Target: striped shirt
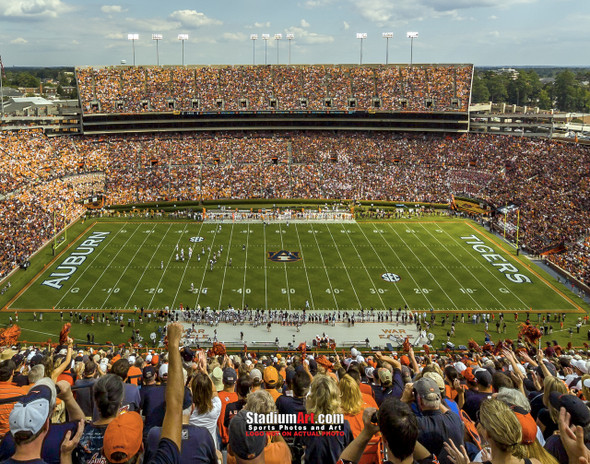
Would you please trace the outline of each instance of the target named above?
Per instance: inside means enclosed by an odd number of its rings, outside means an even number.
[[[11,382],[0,382],[0,399],[8,398],[23,395],[27,393],[24,389],[15,385]],[[14,406],[14,403],[0,405],[0,437],[3,437],[9,430],[9,416]]]

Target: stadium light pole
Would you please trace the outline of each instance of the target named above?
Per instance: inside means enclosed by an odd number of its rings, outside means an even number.
[[[156,45],[156,50],[157,66],[161,65],[160,64],[159,57],[159,41],[163,39],[163,35],[161,34],[152,34],[152,40],[155,41]]]
[[[356,36],[356,38],[360,40],[360,57],[359,64],[362,65],[363,57],[363,39],[364,41],[367,37],[367,33],[357,33]]]
[[[139,34],[135,33],[129,33],[128,36],[128,40],[132,42],[132,48],[133,62],[133,66],[137,65],[136,64],[135,42],[135,41],[139,39]]]
[[[265,46],[265,63],[263,64],[267,65],[268,64],[267,57],[267,47],[268,41],[270,38],[270,34],[262,34],[262,39],[264,40]]]
[[[250,37],[251,42],[252,40],[252,45],[253,61],[253,65],[255,65],[255,43],[258,38],[258,34],[251,34]]]
[[[383,34],[382,32],[382,37],[386,39],[386,58],[385,62],[386,66],[388,64],[389,44],[389,39],[392,38],[393,38],[393,32],[384,32]]]
[[[411,42],[411,57],[410,64],[412,67],[413,63],[413,40],[418,38],[419,35],[418,32],[407,32],[407,38],[410,38]]]
[[[278,33],[274,35],[274,38],[276,42],[277,50],[277,66],[279,63],[279,45],[280,41],[283,37],[282,34]]]
[[[189,37],[188,34],[178,34],[178,40],[181,41],[181,48],[182,62],[182,66],[184,66],[185,62],[185,48],[184,44],[186,40],[188,40]]]
[[[291,65],[291,43],[294,38],[294,34],[290,33],[288,33],[286,37],[287,37],[288,41],[288,64]]]

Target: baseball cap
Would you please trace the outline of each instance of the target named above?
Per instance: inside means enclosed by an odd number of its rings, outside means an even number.
[[[166,363],[161,365],[158,372],[158,376],[161,378],[167,377],[168,373],[168,364]]]
[[[413,384],[413,388],[419,396],[429,401],[433,401],[440,398],[440,391],[438,386],[436,382],[432,379],[428,377],[423,377],[417,381]]]
[[[527,413],[524,409],[514,405],[511,408],[518,420],[521,425],[522,431],[522,444],[526,445],[531,444],[535,441],[537,430],[537,426],[535,420],[530,413]]]
[[[555,391],[550,394],[550,404],[558,410],[563,406],[571,416],[571,424],[578,425],[584,427],[590,423],[590,410],[581,399],[571,394],[561,394]]]
[[[480,368],[475,370],[474,375],[475,379],[476,379],[478,384],[485,388],[489,387],[492,383],[492,376],[488,370]]]
[[[142,445],[143,427],[143,422],[141,416],[136,412],[127,412],[118,416],[108,425],[103,437],[103,452],[108,461],[116,464],[125,462],[138,453]],[[124,455],[119,459],[114,459],[113,454],[118,452]]]
[[[445,390],[445,385],[444,380],[441,375],[435,372],[428,372],[424,374],[423,373],[423,378],[428,378],[433,380],[437,385],[440,392],[446,391]]]
[[[254,459],[262,453],[267,443],[267,439],[266,434],[256,435],[248,435],[247,415],[247,411],[242,410],[232,418],[229,424],[229,446],[232,452],[241,459],[248,460]]]
[[[262,379],[262,374],[260,370],[256,368],[255,368],[251,370],[250,373],[251,378],[257,380],[261,381]]]
[[[236,381],[237,376],[236,371],[232,368],[228,367],[224,369],[223,370],[223,383],[226,385],[233,385]]]
[[[461,374],[467,369],[467,367],[463,362],[459,361],[454,364],[455,369]]]
[[[143,369],[142,373],[144,380],[152,380],[155,376],[155,371],[153,367],[151,366],[147,366]]]
[[[400,362],[401,364],[406,366],[410,366],[410,361],[408,356],[406,355],[402,355],[400,358]]]
[[[375,368],[371,367],[367,367],[366,369],[365,367],[365,374],[367,378],[374,379],[374,374]]]
[[[386,369],[380,369],[378,372],[378,376],[380,381],[384,384],[391,383],[392,381],[392,375],[390,371]]]
[[[273,386],[277,384],[279,380],[279,376],[277,370],[273,366],[269,366],[264,370],[263,374],[263,378],[265,383],[270,386]]]
[[[216,390],[219,391],[223,390],[223,373],[222,369],[218,366],[213,369],[214,370],[210,373],[210,377],[213,383]]]
[[[9,422],[10,430],[13,435],[18,432],[25,431],[31,432],[35,436],[43,427],[49,416],[52,397],[51,389],[46,384],[36,384],[31,387],[28,394],[15,404],[9,416]]]
[[[155,366],[159,363],[159,355],[155,354],[153,356],[152,354],[151,363],[154,367]]]

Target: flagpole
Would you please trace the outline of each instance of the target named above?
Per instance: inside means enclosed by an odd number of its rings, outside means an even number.
[[[518,257],[519,253],[519,231],[520,213],[520,208],[518,208],[517,213],[517,219],[516,238],[516,254]]]

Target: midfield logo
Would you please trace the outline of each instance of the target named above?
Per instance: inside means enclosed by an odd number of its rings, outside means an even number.
[[[302,259],[299,252],[292,252],[284,250],[275,252],[271,251],[267,252],[267,258],[272,261],[277,262],[293,262],[298,261]]]

